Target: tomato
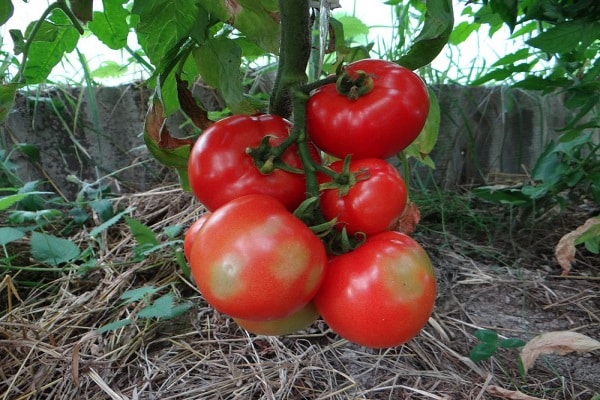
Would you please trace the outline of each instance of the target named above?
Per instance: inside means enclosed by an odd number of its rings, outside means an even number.
[[[208,217],[212,213],[208,212],[204,212],[196,221],[195,220],[185,233],[184,238],[183,248],[185,257],[189,262],[193,242],[198,233],[198,232]]]
[[[267,174],[262,174],[255,165],[253,158],[245,152],[249,148],[256,148],[268,134],[270,146],[276,146],[288,137],[291,126],[290,122],[276,115],[234,115],[218,121],[205,130],[192,147],[188,162],[188,177],[193,192],[200,202],[209,210],[214,210],[231,200],[247,194],[258,193],[270,195],[278,199],[292,212],[305,198],[306,189],[304,175],[277,169]],[[295,168],[301,168],[302,164],[296,145],[292,145],[281,155],[281,161]],[[321,162],[317,152],[314,148],[313,156],[316,162]]]
[[[239,319],[234,318],[234,321],[241,327],[248,331],[257,335],[269,335],[273,336],[290,334],[299,331],[308,327],[319,318],[319,315],[314,302],[309,302],[306,306],[289,316],[279,319],[263,321],[255,321]]]
[[[348,233],[364,232],[365,234],[370,235],[392,229],[397,223],[407,203],[407,189],[404,181],[397,170],[389,163],[384,160],[375,158],[366,158],[368,159],[351,160],[349,166],[349,172],[357,174],[358,180],[346,193],[342,192],[344,188],[323,190],[321,196],[321,208],[324,216],[328,219],[338,218],[338,228],[345,227]],[[330,165],[331,169],[337,172],[342,172],[344,161],[337,161]],[[331,182],[332,178],[323,174],[319,176],[319,183]]]
[[[325,249],[322,243],[303,222],[290,213],[277,199],[266,195],[252,194],[237,198],[214,211],[204,224],[192,247],[190,258],[190,267],[195,283],[207,302],[217,310],[234,318],[258,321],[284,318],[299,310],[310,302],[320,286],[327,261]]]
[[[426,252],[415,240],[404,234],[394,231],[388,231],[367,238],[364,244],[350,252],[331,258],[321,287],[314,300],[320,315],[333,331],[350,341],[365,346],[375,348],[393,347],[404,343],[417,335],[427,322],[433,310],[436,294],[436,283],[434,269]]]
[[[371,91],[354,100],[338,92],[335,84],[324,85],[313,92],[307,103],[307,131],[311,139],[320,149],[341,159],[351,153],[356,158],[388,158],[403,150],[416,138],[423,128],[429,111],[429,99],[427,89],[421,78],[408,69],[388,61],[371,59],[365,59],[348,64],[346,70],[352,78],[359,71],[365,71],[373,80],[373,87]]]

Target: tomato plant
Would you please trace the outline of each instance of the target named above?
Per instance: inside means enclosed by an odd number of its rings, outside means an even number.
[[[389,61],[372,59],[364,59],[348,64],[344,72],[338,80],[338,84],[329,84],[320,87],[313,92],[307,104],[307,130],[312,140],[320,149],[339,158],[352,154],[356,159],[369,157],[384,158],[391,157],[406,148],[419,134],[424,126],[429,110],[429,99],[427,89],[421,78],[410,70]]]
[[[320,174],[319,180],[323,189],[321,197],[321,208],[324,216],[328,219],[337,218],[339,228],[345,227],[348,233],[363,232],[368,235],[391,229],[398,221],[407,203],[407,189],[404,181],[397,170],[389,163],[384,160],[375,158],[349,160],[348,171],[344,171],[345,161],[337,161],[329,165],[331,169],[340,174],[336,180],[324,174]]]
[[[192,247],[190,258],[190,268],[196,284],[206,300],[216,309],[235,318],[259,321],[284,318],[306,306],[314,296],[322,281],[327,258],[323,244],[308,227],[293,215],[275,198],[260,194],[252,194],[237,198],[214,211],[204,224]]]
[[[415,240],[404,234],[392,230],[368,237],[363,244],[351,252],[332,258],[328,265],[323,283],[315,298],[315,303],[321,316],[334,332],[355,343],[369,347],[378,348],[397,346],[415,337],[427,322],[433,309],[436,293],[436,281],[432,264],[426,252]]]
[[[296,151],[297,146],[293,144],[285,150],[281,156],[274,159],[269,159],[269,149],[282,143],[289,135],[291,124],[287,120],[275,115],[262,114],[260,115],[235,115],[221,119],[206,129],[194,144],[188,160],[188,178],[193,192],[200,202],[209,210],[214,210],[231,200],[247,194],[258,193],[269,195],[278,199],[292,212],[305,198],[306,185],[302,169],[302,162]],[[298,172],[290,172],[277,167],[279,162],[281,167],[287,166],[298,169]],[[248,149],[260,149],[258,154],[254,157],[248,153]],[[311,156],[317,162],[321,161],[315,149]]]
[[[286,317],[272,320],[260,321],[245,320],[237,318],[233,318],[236,323],[241,327],[250,332],[259,335],[269,335],[273,336],[278,335],[284,335],[296,332],[308,327],[319,318],[319,315],[314,302],[310,302],[298,311]]]

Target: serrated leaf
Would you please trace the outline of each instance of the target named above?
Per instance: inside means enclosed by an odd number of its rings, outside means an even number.
[[[88,27],[100,41],[110,48],[116,50],[124,48],[127,44],[127,39],[129,31],[129,26],[127,20],[129,13],[123,6],[123,0],[103,0],[103,12],[94,12],[92,21],[88,23]]]
[[[0,211],[7,209],[16,203],[22,200],[31,195],[42,194],[46,194],[50,192],[29,192],[27,193],[19,193],[2,197],[0,197]]]
[[[42,262],[53,266],[57,266],[61,264],[72,260],[76,258],[80,255],[80,250],[76,244],[70,240],[57,237],[53,235],[37,232],[33,232],[30,243],[32,256],[36,259]]]
[[[0,227],[0,246],[4,246],[11,242],[18,240],[24,237],[25,233],[18,229],[10,227]]]
[[[131,324],[132,320],[128,318],[120,320],[118,320],[104,325],[95,331],[99,334],[115,330],[126,326],[130,324]]]
[[[541,33],[537,36],[526,41],[526,43],[545,52],[552,53],[567,53],[572,51],[580,46],[585,48],[600,36],[600,22],[594,21],[574,20],[558,24]]]
[[[154,65],[158,65],[172,48],[181,40],[189,36],[192,29],[195,25],[200,13],[200,7],[198,1],[194,0],[135,0],[132,9],[132,13],[139,15],[139,22],[136,28],[137,37],[144,50]]]
[[[142,300],[148,297],[161,290],[163,288],[161,287],[148,286],[144,286],[139,288],[129,290],[124,292],[120,297],[125,303],[130,303]]]
[[[106,230],[110,227],[117,223],[123,216],[129,213],[134,209],[132,208],[128,208],[118,213],[111,218],[95,228],[89,233],[90,237],[94,237]]]
[[[427,10],[425,17],[423,28],[417,37],[414,43],[406,54],[396,61],[400,65],[413,70],[428,64],[435,59],[447,43],[453,28],[454,21],[452,0],[426,0],[426,6]]]
[[[242,76],[240,71],[241,57],[241,50],[235,41],[224,37],[218,37],[207,40],[202,46],[193,50],[194,57],[199,72],[204,80],[211,86],[217,89],[224,99],[228,107],[233,113],[250,114],[256,111],[244,96],[244,91],[242,83]]]
[[[141,318],[158,318],[169,319],[181,315],[191,307],[190,303],[175,304],[175,295],[172,293],[168,293],[156,299],[152,304],[145,307],[138,312],[137,316]]]
[[[0,84],[0,123],[4,121],[13,107],[15,95],[19,85],[12,83],[5,84]]]
[[[156,246],[160,244],[154,232],[148,227],[144,224],[138,220],[130,217],[125,216],[125,220],[131,231],[138,245],[149,245]]]

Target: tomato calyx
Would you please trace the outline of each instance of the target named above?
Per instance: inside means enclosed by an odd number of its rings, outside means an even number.
[[[320,184],[319,187],[320,191],[327,190],[337,190],[340,197],[346,196],[351,188],[357,183],[364,180],[367,180],[371,177],[368,169],[362,169],[356,172],[351,172],[350,169],[351,156],[349,155],[344,158],[342,169],[340,173],[332,171],[325,173],[333,179],[331,181]]]
[[[352,100],[356,100],[360,97],[365,95],[372,91],[374,87],[373,75],[369,74],[362,70],[355,71],[352,77],[345,68],[340,74],[336,82],[336,89],[340,94],[345,96]]]
[[[252,157],[254,163],[257,168],[262,174],[267,175],[278,169],[288,172],[302,174],[302,170],[291,166],[282,161],[280,157],[283,153],[293,142],[284,141],[281,145],[274,147],[270,144],[270,140],[275,136],[271,135],[266,135],[261,141],[259,145],[255,147],[250,147],[246,148],[246,154]]]

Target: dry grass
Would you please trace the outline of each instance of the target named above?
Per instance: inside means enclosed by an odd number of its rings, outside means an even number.
[[[83,274],[73,268],[51,278],[46,285],[32,289],[19,286],[11,292],[9,283],[19,281],[18,275],[1,286],[2,298],[12,301],[0,318],[0,400],[41,399],[299,399],[490,399],[495,387],[522,391],[532,396],[549,399],[589,399],[600,390],[600,362],[597,354],[550,357],[538,362],[525,379],[519,376],[515,350],[503,350],[487,362],[473,363],[467,355],[477,341],[472,334],[479,328],[492,329],[505,336],[526,339],[548,330],[573,329],[598,338],[600,299],[597,265],[587,267],[588,276],[581,279],[561,279],[522,260],[510,268],[476,260],[466,255],[464,244],[437,246],[437,237],[422,238],[439,272],[439,295],[436,311],[422,334],[404,346],[382,350],[361,348],[337,337],[320,320],[304,332],[284,337],[255,337],[237,327],[230,319],[213,311],[181,273],[170,248],[135,263],[131,253],[135,242],[126,226],[117,225],[105,232],[96,252],[100,267]],[[159,233],[166,225],[181,224],[187,226],[202,212],[189,196],[176,189],[164,188],[118,199],[122,205],[135,207],[134,216]],[[195,305],[187,314],[172,320],[152,320],[136,318],[136,311],[145,305],[141,302],[125,304],[119,297],[125,291],[147,285],[164,286]],[[99,334],[95,329],[125,318],[133,318],[131,325]],[[82,232],[75,240],[84,242],[90,239]]]

